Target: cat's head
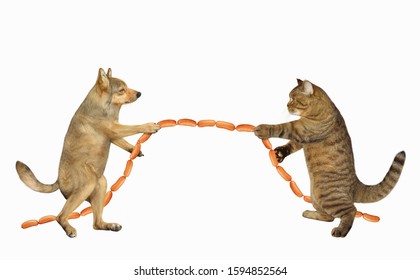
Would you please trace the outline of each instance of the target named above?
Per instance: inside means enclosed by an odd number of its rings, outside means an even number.
[[[303,81],[297,78],[298,85],[291,91],[289,95],[290,99],[287,105],[289,113],[295,115],[303,117],[313,118],[323,113],[331,108],[331,101],[324,91],[320,88],[310,82],[306,80]]]

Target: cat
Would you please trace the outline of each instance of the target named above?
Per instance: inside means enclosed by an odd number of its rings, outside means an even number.
[[[304,211],[302,217],[330,222],[337,218],[341,218],[338,227],[333,228],[331,234],[335,237],[345,237],[352,227],[356,212],[355,203],[366,203],[379,201],[388,195],[396,184],[401,174],[406,157],[405,151],[399,152],[395,157],[389,170],[380,184],[372,185],[366,185],[359,181],[355,171],[351,139],[349,135],[343,118],[339,111],[324,90],[308,81],[297,80],[298,84],[289,94],[290,99],[287,105],[289,113],[300,116],[300,119],[286,123],[274,125],[261,124],[255,128],[254,134],[261,139],[273,137],[285,138],[290,140],[286,145],[275,148],[276,155],[279,162],[283,161],[285,157],[303,148],[310,179],[310,194],[314,211]]]

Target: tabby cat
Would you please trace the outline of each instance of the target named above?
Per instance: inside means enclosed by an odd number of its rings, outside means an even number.
[[[324,90],[308,81],[302,81],[298,79],[298,84],[290,93],[290,100],[287,105],[289,113],[300,116],[299,120],[276,125],[269,125],[263,124],[256,127],[255,135],[260,138],[280,137],[291,140],[285,145],[275,148],[278,161],[283,161],[285,157],[303,148],[310,178],[312,204],[316,211],[304,211],[302,217],[324,221],[333,221],[336,217],[341,219],[339,226],[332,229],[332,237],[345,237],[351,229],[356,213],[355,203],[366,203],[379,201],[390,193],[396,184],[401,174],[406,156],[404,150],[396,155],[388,172],[382,181],[376,185],[366,185],[359,181],[355,171],[351,140],[343,118],[339,111]]]

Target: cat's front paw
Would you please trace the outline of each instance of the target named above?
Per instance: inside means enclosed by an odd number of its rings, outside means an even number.
[[[274,150],[276,155],[276,157],[279,163],[283,162],[284,159],[289,155],[290,155],[290,147],[287,145],[283,145],[285,146],[280,146],[275,148]]]
[[[261,124],[263,125],[259,125],[255,128],[254,133],[258,138],[263,139],[269,138],[271,137],[270,130],[271,126],[269,125]]]

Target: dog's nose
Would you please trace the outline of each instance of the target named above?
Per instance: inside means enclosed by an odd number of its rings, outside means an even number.
[[[138,99],[141,95],[141,92],[137,92],[136,95]]]

